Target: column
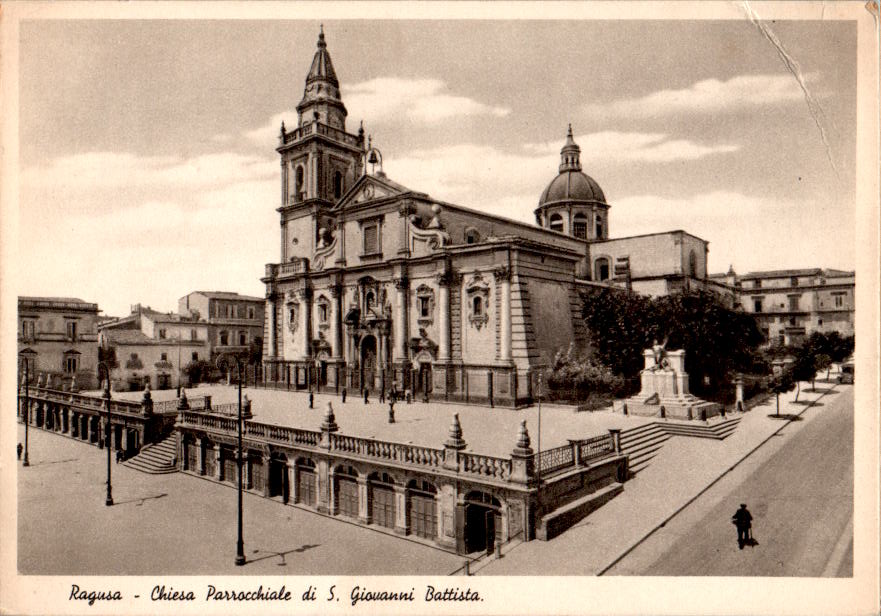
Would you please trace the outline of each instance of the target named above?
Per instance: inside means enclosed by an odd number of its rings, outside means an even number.
[[[210,451],[206,451],[206,455],[215,455],[215,467],[213,479],[220,481],[221,477],[223,462],[221,455],[221,447],[219,443]]]
[[[438,323],[439,336],[438,359],[441,363],[450,359],[450,294],[449,290],[450,278],[449,273],[438,275],[437,280],[439,288]]]
[[[297,474],[296,459],[288,459],[286,463],[286,472],[288,473],[289,483],[289,498],[288,503],[293,504],[299,502],[299,484]]]
[[[197,455],[196,457],[197,461],[197,469],[190,469],[191,471],[195,471],[200,475],[204,475],[205,470],[204,465],[202,441],[202,437],[196,437],[193,441],[192,446],[196,447]],[[126,430],[126,447],[127,443],[128,436]]]
[[[368,493],[369,489],[367,476],[359,475],[357,478],[359,502],[358,500],[359,510],[358,518],[361,523],[368,524],[370,523],[371,519],[369,507]]]
[[[263,466],[263,496],[268,498],[270,494],[271,463],[271,457],[263,454],[262,458]],[[282,481],[282,489],[283,487],[283,479]]]
[[[303,348],[302,352],[303,358],[309,358],[311,354],[311,289],[307,287],[300,290],[298,294],[300,302],[300,324],[303,334]]]
[[[331,287],[331,295],[332,297],[330,309],[330,339],[332,350],[332,358],[337,359],[342,356],[341,323],[341,312],[340,305],[342,293],[342,289],[340,285],[336,284]]]
[[[266,309],[269,313],[267,316],[268,330],[267,334],[268,354],[271,358],[277,355],[276,348],[276,302],[274,294],[266,303]]]
[[[511,362],[511,272],[509,267],[505,266],[494,270],[495,279],[499,282],[500,304],[500,360],[504,362]]]
[[[341,220],[337,223],[336,235],[337,239],[337,253],[336,266],[345,266],[346,262],[345,232],[345,222]]]
[[[396,296],[394,320],[394,335],[396,343],[394,353],[394,359],[401,361],[407,359],[407,319],[408,315],[407,306],[407,296],[409,289],[409,280],[405,277],[395,279]]]
[[[319,512],[326,513],[335,514],[335,510],[333,488],[333,477],[332,470],[326,459],[318,459],[316,465],[315,471],[316,487],[316,507]]]
[[[395,526],[394,530],[396,534],[407,535],[409,532],[409,527],[407,521],[407,489],[405,485],[395,485]]]

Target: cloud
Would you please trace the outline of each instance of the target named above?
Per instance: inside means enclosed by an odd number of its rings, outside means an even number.
[[[59,158],[39,168],[28,169],[22,174],[19,243],[19,294],[52,295],[62,292],[98,302],[101,309],[113,314],[126,314],[130,304],[142,302],[164,310],[176,309],[176,298],[199,288],[225,289],[261,296],[263,265],[278,260],[278,166],[260,158],[232,153],[221,153],[190,158],[138,156],[134,154],[102,152]]]
[[[505,117],[511,113],[511,108],[489,105],[465,96],[446,92],[446,82],[436,79],[412,79],[393,77],[381,77],[342,87],[341,96],[346,106],[349,118],[369,122],[372,126],[404,119],[411,123],[426,125],[435,125],[449,119],[478,116]],[[274,143],[279,133],[281,122],[284,121],[289,129],[296,126],[298,115],[294,109],[274,114],[266,124],[244,133],[247,139],[263,146]]]
[[[828,207],[828,203],[780,200],[742,194],[734,191],[716,191],[678,198],[668,198],[651,195],[636,195],[614,200],[610,216],[610,238],[681,229],[710,241],[710,272],[725,271],[731,263],[740,272],[756,269],[768,269],[771,262],[775,268],[847,265],[854,260],[854,214],[852,210]],[[811,238],[809,254],[780,237],[784,227],[788,238]],[[829,227],[844,230],[835,234],[823,233]]]
[[[416,190],[427,192],[436,198],[483,209],[525,221],[534,220],[532,212],[541,191],[557,172],[563,140],[552,142],[525,144],[520,150],[504,151],[492,146],[472,144],[464,144],[417,150],[386,160],[385,170],[392,178]],[[607,131],[578,136],[575,141],[580,144],[582,165],[588,173],[599,165],[627,165],[634,162],[663,163],[697,159],[712,155],[736,151],[739,146],[730,144],[706,145],[660,133],[631,133]]]
[[[744,110],[759,107],[804,101],[804,92],[790,73],[780,74],[740,75],[726,81],[708,79],[696,82],[687,88],[660,90],[639,98],[624,99],[607,103],[595,103],[584,105],[582,109],[584,113],[592,115],[644,118],[691,113],[710,114]],[[809,80],[816,79],[816,72],[805,76]]]
[[[393,77],[380,77],[343,88],[342,95],[352,117],[364,118],[376,123],[405,118],[412,122],[434,124],[450,118],[468,116],[488,115],[496,117],[505,117],[511,113],[511,108],[488,105],[465,96],[451,94],[444,91],[447,87],[444,81],[436,79],[409,79]]]
[[[642,162],[652,162],[656,163],[698,159],[710,155],[734,152],[740,149],[739,145],[727,144],[704,145],[685,139],[678,139],[664,133],[652,133],[609,131],[602,131],[578,136],[574,138],[581,148],[581,159],[583,164],[593,161]],[[563,145],[563,140],[549,142],[525,144],[523,149],[540,154],[558,153]]]

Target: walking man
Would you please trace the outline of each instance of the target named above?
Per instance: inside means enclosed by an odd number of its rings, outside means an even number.
[[[17,456],[18,460],[20,460],[22,455],[23,447],[20,441],[17,445]]]
[[[738,536],[738,547],[742,550],[746,542],[750,537],[750,533],[752,516],[748,510],[746,504],[741,504],[739,508],[732,517],[732,521],[736,525]]]

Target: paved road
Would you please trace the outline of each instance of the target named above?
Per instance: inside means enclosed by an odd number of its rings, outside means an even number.
[[[106,451],[65,437],[33,428],[29,432],[31,467],[18,469],[18,570],[22,574],[167,575],[306,575],[446,575],[461,566],[465,559],[430,546],[246,493],[244,500],[244,542],[248,563],[240,568],[234,565],[236,526],[236,491],[230,487],[180,473],[153,476],[113,463],[113,507],[105,507]],[[20,441],[24,441],[24,427],[18,426]]]
[[[853,387],[837,387],[819,401],[823,406],[807,410],[805,424],[788,427],[792,432],[780,446],[770,443],[696,501],[609,571],[607,575],[716,576],[819,576],[848,577],[852,575],[853,462]],[[729,520],[741,502],[747,503],[754,518],[753,532],[757,545],[738,550],[735,527]]]

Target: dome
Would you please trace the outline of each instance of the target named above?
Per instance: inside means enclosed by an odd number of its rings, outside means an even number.
[[[565,170],[553,179],[541,195],[539,202],[540,207],[550,203],[562,201],[593,201],[605,203],[605,197],[600,187],[595,180],[580,171],[574,170]]]

